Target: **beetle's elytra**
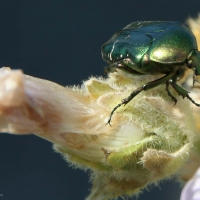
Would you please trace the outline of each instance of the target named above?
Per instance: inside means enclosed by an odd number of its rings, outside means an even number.
[[[166,91],[176,104],[177,100],[168,89],[169,84],[174,88],[176,92],[184,98],[186,97],[197,106],[200,106],[187,94],[190,93],[176,83],[179,78],[184,75],[187,68],[193,69],[195,75],[200,75],[200,53],[197,49],[197,44],[196,39],[192,32],[182,24],[180,22],[156,21],[146,21],[142,22],[138,21],[139,22],[134,22],[114,34],[109,41],[104,44],[101,49],[103,59],[110,64],[106,70],[111,73],[114,69],[118,68],[132,74],[143,75],[148,75],[163,74],[163,77],[147,83],[134,91],[112,110],[108,123],[110,124],[112,116],[117,108],[118,108],[122,105],[125,105],[143,90],[145,91],[155,87],[161,84],[166,84]]]

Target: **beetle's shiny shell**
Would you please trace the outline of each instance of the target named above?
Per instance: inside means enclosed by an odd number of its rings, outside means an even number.
[[[196,39],[191,31],[179,22],[148,21],[142,22],[138,21],[130,24],[123,29],[115,33],[109,41],[105,43],[102,47],[102,56],[105,61],[111,64],[117,61],[122,60],[129,57],[132,61],[138,65],[142,65],[141,60],[144,54],[149,56],[149,60],[165,64],[184,63],[192,50],[197,49]]]

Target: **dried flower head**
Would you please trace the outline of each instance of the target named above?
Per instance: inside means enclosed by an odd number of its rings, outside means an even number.
[[[112,74],[106,79],[93,77],[83,83],[82,87],[72,87],[66,88],[49,81],[43,80],[25,75],[19,70],[11,70],[8,68],[0,68],[0,131],[15,134],[25,134],[32,133],[53,143],[54,149],[63,155],[64,159],[72,165],[82,169],[90,169],[92,173],[91,179],[93,183],[93,187],[87,200],[98,199],[111,199],[119,196],[136,194],[143,188],[150,184],[170,177],[178,172],[183,166],[188,158],[191,149],[193,145],[193,139],[196,128],[194,125],[194,118],[191,103],[185,99],[180,98],[175,92],[174,94],[178,100],[176,107],[168,95],[163,85],[157,87],[149,91],[143,92],[135,97],[130,103],[125,106],[120,107],[115,113],[112,119],[112,126],[106,125],[110,113],[114,106],[118,103],[132,91],[139,86],[151,80],[156,77],[150,76],[145,76],[141,77],[129,75],[119,70]]]

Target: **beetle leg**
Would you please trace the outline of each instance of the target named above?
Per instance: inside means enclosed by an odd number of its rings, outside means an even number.
[[[186,97],[187,98],[194,104],[199,107],[200,107],[200,104],[196,103],[188,94],[190,93],[175,83],[174,82],[170,82],[170,83],[177,93],[183,97],[184,99]]]
[[[193,73],[193,87],[195,84],[196,80],[195,79],[195,75]]]
[[[176,105],[177,101],[177,100],[170,92],[168,88],[169,86],[169,82],[166,82],[166,90],[168,94],[172,99],[175,103],[174,105]]]
[[[110,115],[109,119],[107,123],[108,124],[111,126],[110,121],[111,123],[111,119],[114,113],[117,109],[123,105],[125,106],[128,103],[137,95],[142,91],[144,90],[145,91],[153,88],[157,86],[167,82],[172,76],[174,76],[173,72],[172,74],[168,74],[163,77],[160,78],[153,81],[147,83],[135,90],[126,98],[122,100],[122,102],[115,107],[114,108],[111,112]]]
[[[108,123],[111,127],[111,119],[115,111],[116,110],[123,105],[123,101],[122,99],[122,103],[119,104],[115,107],[114,108],[111,112],[110,115],[108,122],[107,121],[106,126]]]

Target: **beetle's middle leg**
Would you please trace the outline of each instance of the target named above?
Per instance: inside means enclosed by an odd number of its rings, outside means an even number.
[[[173,96],[169,90],[168,86],[169,88],[169,82],[167,80],[166,85],[166,90],[169,96],[171,97],[175,104],[173,105],[176,105],[177,101],[177,99]]]
[[[187,98],[194,104],[199,107],[200,107],[200,104],[196,103],[189,95],[189,92],[184,89],[178,85],[174,82],[170,82],[170,83],[177,93],[183,97],[184,99],[186,97]]]
[[[147,83],[135,90],[126,98],[122,100],[122,102],[115,107],[114,108],[111,112],[110,115],[109,119],[107,123],[108,124],[111,126],[110,121],[111,123],[111,119],[114,113],[117,109],[123,105],[126,105],[128,103],[137,95],[142,91],[144,90],[145,91],[153,88],[157,86],[167,82],[167,81],[171,79],[171,77],[175,74],[171,73],[173,74],[168,74],[163,77],[160,78],[153,81]]]

